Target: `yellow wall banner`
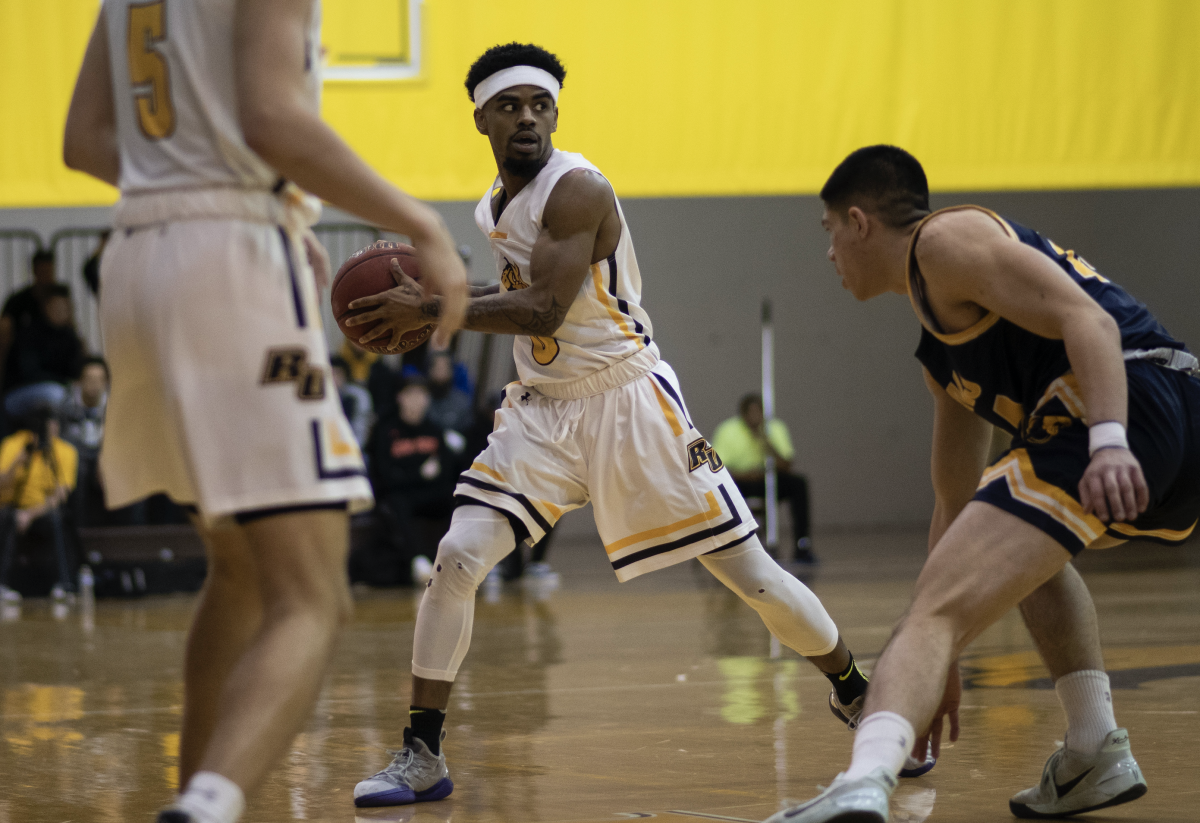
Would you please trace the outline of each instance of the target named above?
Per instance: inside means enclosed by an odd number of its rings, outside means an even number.
[[[1200,186],[1200,2],[1181,0],[864,0],[853,4],[806,0],[520,0],[325,0],[328,48],[340,70],[365,60],[393,68],[392,79],[339,79],[326,82],[323,111],[332,125],[384,175],[418,196],[434,199],[476,199],[495,175],[487,141],[475,132],[463,83],[468,66],[487,46],[510,41],[536,42],[557,53],[567,67],[556,146],[585,154],[608,174],[623,196],[687,196],[814,193],[845,153],[872,142],[903,145],[923,161],[936,190],[1173,186]],[[63,168],[60,158],[61,134],[72,85],[97,8],[97,0],[0,0],[0,206],[91,205],[113,201],[112,189]]]

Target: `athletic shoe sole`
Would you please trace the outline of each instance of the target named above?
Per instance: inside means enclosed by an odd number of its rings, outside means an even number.
[[[1017,803],[1010,800],[1010,812],[1016,817],[1024,819],[1062,819],[1133,801],[1141,797],[1147,793],[1148,789],[1145,784],[1137,784],[1119,795],[1103,803],[1089,807],[1054,813],[1045,813],[1039,812],[1024,804]]]
[[[922,776],[929,772],[936,764],[936,759],[929,759],[919,767],[912,769],[906,769],[902,768],[899,772],[899,777],[904,778],[914,778]]]
[[[832,701],[832,696],[827,702],[831,712],[839,721],[848,726],[850,721],[848,717],[836,707]]]
[[[445,777],[430,788],[419,792],[413,792],[410,788],[404,787],[355,798],[355,807],[378,807],[407,805],[415,803],[435,801],[443,799],[451,794],[454,787],[450,777]]]

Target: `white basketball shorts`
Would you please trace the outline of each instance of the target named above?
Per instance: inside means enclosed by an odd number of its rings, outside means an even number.
[[[650,371],[625,384],[592,396],[566,400],[552,398],[518,382],[508,386],[486,449],[462,475],[455,492],[464,502],[484,505],[500,511],[522,524],[534,543],[565,513],[592,501],[596,524],[613,569],[620,581],[741,543],[758,527],[719,457],[690,421],[673,369],[660,360]]]
[[[195,505],[207,521],[238,513],[348,501],[351,511],[369,507],[373,502],[361,455],[332,381],[313,275],[304,251],[282,226],[235,219],[201,219],[114,230],[102,260],[101,323],[112,379],[101,462],[109,506],[116,508],[162,491],[179,503]]]

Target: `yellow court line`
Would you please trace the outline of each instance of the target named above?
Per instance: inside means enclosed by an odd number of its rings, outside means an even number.
[[[660,406],[675,436],[679,436],[683,434],[683,429],[679,422],[677,417],[653,379],[651,379],[650,383],[657,397]]]
[[[603,287],[603,281],[599,263],[594,263],[591,267],[593,275],[593,281],[598,300],[604,305],[612,319],[627,337],[636,341],[640,349],[645,347],[639,335],[630,329],[620,312],[614,308],[609,300],[609,296]]]
[[[721,508],[713,492],[709,491],[704,495],[709,505],[709,510],[673,524],[649,530],[632,535],[605,546],[606,553],[611,554],[631,545],[651,539],[666,536],[682,529],[714,519],[721,514]]]
[[[1153,530],[1140,530],[1129,524],[1117,522],[1108,524],[1110,529],[1128,537],[1153,537],[1166,540],[1181,542],[1190,536],[1196,527],[1197,523],[1193,523],[1190,527],[1184,530],[1157,529]]]
[[[483,473],[507,485],[507,481],[497,472],[486,465],[479,462],[473,462],[470,467],[470,469]]]

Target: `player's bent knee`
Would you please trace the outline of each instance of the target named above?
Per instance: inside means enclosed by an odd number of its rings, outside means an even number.
[[[474,597],[474,593],[490,569],[514,548],[516,543],[512,527],[506,518],[493,510],[478,506],[464,506],[456,511],[449,530],[440,542],[427,595],[435,599],[446,597],[462,600]]]
[[[452,537],[448,534],[440,543],[435,561],[433,574],[428,594],[435,597],[446,595],[459,598],[471,597],[488,570],[472,550],[472,547],[459,537]]]

